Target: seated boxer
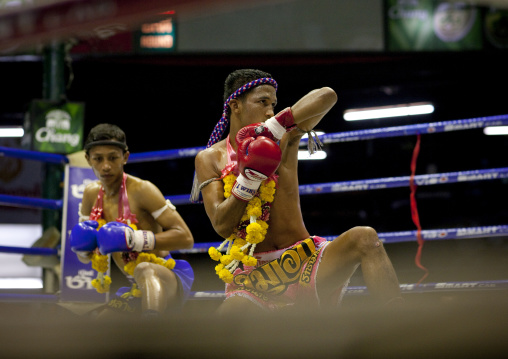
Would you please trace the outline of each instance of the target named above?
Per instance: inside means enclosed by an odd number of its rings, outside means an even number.
[[[213,132],[206,149],[198,153],[195,160],[195,180],[190,200],[199,201],[201,193],[205,209],[215,231],[225,239],[219,248],[209,248],[211,258],[217,260],[216,273],[226,284],[226,298],[219,308],[218,313],[255,313],[259,310],[271,311],[299,307],[333,308],[337,306],[353,273],[360,265],[369,292],[382,303],[401,301],[399,284],[395,271],[375,230],[369,227],[354,227],[331,241],[309,234],[303,221],[300,204],[297,169],[299,144],[303,134],[309,133],[309,144],[316,145],[310,133],[336,103],[337,95],[331,88],[325,87],[311,91],[294,104],[275,115],[277,84],[270,74],[257,70],[245,69],[235,71],[226,78],[223,115]],[[221,140],[228,123],[230,132],[226,139]]]
[[[71,230],[70,247],[84,264],[111,253],[112,260],[133,284],[133,288],[122,288],[117,292],[117,296],[109,302],[98,317],[104,317],[116,311],[139,312],[146,316],[158,316],[168,310],[182,305],[189,293],[194,279],[193,271],[188,262],[181,260],[173,260],[169,252],[173,250],[192,248],[194,241],[189,228],[173,206],[151,182],[124,173],[124,167],[129,157],[129,153],[124,132],[117,126],[109,124],[101,124],[92,128],[84,144],[85,156],[99,181],[90,184],[85,188],[80,209],[80,222]],[[100,276],[101,282],[93,282],[97,289],[103,292],[108,290],[104,277]]]

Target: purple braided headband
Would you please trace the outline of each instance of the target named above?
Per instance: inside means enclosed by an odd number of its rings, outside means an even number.
[[[244,85],[235,91],[224,103],[222,117],[216,125],[211,135],[206,148],[208,148],[214,144],[220,141],[229,122],[229,120],[227,117],[227,111],[228,105],[231,100],[236,98],[248,90],[259,85],[265,84],[269,84],[273,86],[277,92],[278,85],[276,81],[271,78],[261,78],[252,81]]]

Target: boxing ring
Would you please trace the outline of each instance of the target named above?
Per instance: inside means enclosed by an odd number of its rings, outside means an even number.
[[[300,195],[319,195],[345,192],[379,190],[401,187],[409,187],[412,191],[421,186],[435,186],[467,182],[500,180],[508,177],[508,168],[494,168],[422,175],[416,175],[414,165],[410,176],[392,177],[324,183],[304,184],[299,186]],[[374,140],[380,138],[408,136],[418,136],[427,134],[483,128],[489,126],[508,125],[508,115],[493,116],[420,124],[343,132],[320,135],[320,140],[325,144],[331,143]],[[394,232],[378,233],[380,240],[387,245],[404,242],[416,242],[418,246],[417,259],[425,241],[462,240],[508,236],[508,224],[499,224],[477,227],[422,229],[419,223],[418,214],[413,211],[412,215],[416,229]],[[504,290],[508,289],[508,280],[460,281],[427,283],[423,282],[424,277],[417,283],[402,283],[400,287],[403,294],[434,292],[454,292]],[[67,205],[64,199],[55,200],[4,195],[0,195],[0,205],[4,206],[23,207],[63,211],[66,218]],[[194,158],[197,153],[206,147],[196,147],[131,154],[128,163]],[[8,156],[20,159],[40,161],[70,167],[68,156],[8,148],[0,146],[0,156]],[[67,226],[66,231],[62,231],[61,245],[56,248],[29,248],[5,246],[0,243],[0,252],[44,256],[62,256],[70,230]],[[59,294],[23,295],[17,294],[0,294],[0,302],[47,302],[54,303],[65,301]],[[212,300],[224,298],[224,291],[192,291],[191,300]],[[217,247],[220,242],[201,242],[197,241],[192,249],[172,252],[189,255],[207,252],[210,246]],[[175,205],[194,205],[189,200],[189,195],[167,195],[166,198],[171,200]],[[346,296],[365,295],[369,293],[365,286],[349,286],[346,291]],[[332,233],[322,236],[329,240],[336,238],[340,233]],[[307,140],[303,138],[301,144],[305,145]],[[415,260],[421,269],[426,269]],[[62,278],[66,271],[62,268]],[[69,175],[66,169],[65,176]]]

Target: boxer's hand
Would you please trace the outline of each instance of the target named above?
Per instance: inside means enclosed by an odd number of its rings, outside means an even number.
[[[290,107],[286,108],[273,117],[262,123],[257,123],[246,126],[239,130],[235,139],[238,144],[250,137],[255,137],[264,136],[276,141],[280,140],[285,133],[291,130],[295,127],[294,119]]]
[[[89,220],[76,224],[72,229],[70,237],[70,247],[72,251],[78,254],[83,256],[87,256],[91,252],[97,248],[97,234],[98,222],[93,220]]]
[[[232,194],[238,199],[245,201],[249,201],[256,193],[260,186],[261,182],[273,174],[277,169],[281,160],[281,151],[278,145],[271,139],[261,136],[256,138],[250,137],[239,144],[237,153],[238,157],[238,165],[240,173],[233,185]]]
[[[97,235],[97,240],[100,252],[103,254],[107,254],[113,252],[128,252],[132,251],[141,252],[147,250],[153,250],[155,246],[155,237],[154,232],[142,230],[135,230],[123,223],[117,222],[109,222],[100,228]]]

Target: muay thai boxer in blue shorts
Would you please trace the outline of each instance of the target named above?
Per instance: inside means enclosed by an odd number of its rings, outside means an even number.
[[[194,240],[190,230],[173,205],[165,199],[160,190],[151,182],[126,174],[123,169],[130,155],[127,147],[125,134],[119,127],[109,124],[100,124],[93,128],[86,139],[84,147],[86,159],[99,180],[90,184],[85,188],[80,209],[80,223],[76,224],[71,233],[70,242],[71,248],[82,262],[86,263],[111,253],[112,260],[133,284],[132,288],[121,288],[114,299],[107,304],[98,317],[105,317],[114,312],[140,312],[146,316],[158,316],[171,309],[180,308],[189,294],[194,278],[193,270],[187,261],[171,259],[170,251],[174,250],[192,248]],[[100,282],[97,289],[108,290]]]

